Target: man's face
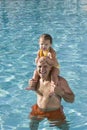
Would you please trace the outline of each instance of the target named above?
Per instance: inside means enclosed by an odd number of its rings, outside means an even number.
[[[44,80],[48,80],[46,79],[50,77],[48,77],[51,69],[51,68],[50,64],[49,66],[45,59],[41,61],[38,61],[37,66],[37,70],[39,74],[39,76]]]

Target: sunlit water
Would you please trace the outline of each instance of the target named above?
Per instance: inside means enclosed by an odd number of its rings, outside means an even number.
[[[61,67],[60,71],[62,76],[66,78],[71,88],[74,92],[76,97],[74,103],[70,104],[63,101],[62,102],[67,119],[70,125],[70,130],[87,130],[87,71],[87,14],[87,0],[0,0],[0,130],[29,130],[29,122],[28,115],[31,110],[31,106],[36,102],[36,96],[34,92],[30,92],[23,90],[28,84],[28,79],[31,78],[35,67],[34,59],[35,59],[38,48],[38,40],[39,36],[43,33],[48,33],[52,35],[53,39],[53,46],[57,53],[57,56]],[[55,127],[50,128],[48,123],[46,119],[40,123],[39,130],[57,130],[57,128]]]

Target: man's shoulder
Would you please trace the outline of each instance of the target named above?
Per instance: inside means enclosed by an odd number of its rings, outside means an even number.
[[[60,76],[58,76],[58,79],[62,87],[63,86],[68,86],[68,82],[67,81],[64,77]]]
[[[60,81],[61,80],[65,81],[67,80],[63,77],[59,75],[58,77]]]

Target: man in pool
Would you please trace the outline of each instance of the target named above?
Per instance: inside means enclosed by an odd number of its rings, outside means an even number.
[[[63,78],[59,76],[58,78],[59,80],[57,87],[55,87],[55,93],[52,95],[50,95],[51,79],[51,75],[50,75],[52,67],[49,63],[47,59],[48,58],[43,57],[41,58],[40,58],[37,64],[37,70],[40,77],[39,81],[38,81],[36,93],[37,93],[37,104],[36,104],[32,106],[32,110],[29,115],[30,121],[30,130],[38,130],[39,122],[43,120],[45,118],[46,118],[52,123],[53,121],[53,125],[57,126],[58,127],[63,130],[69,130],[66,120],[66,118],[64,114],[62,105],[61,104],[61,100],[62,98],[67,102],[73,103],[74,101],[74,96],[75,98],[74,94],[70,88],[66,80]],[[32,79],[30,82],[31,86],[33,84]],[[66,127],[64,127],[64,124],[66,124]]]

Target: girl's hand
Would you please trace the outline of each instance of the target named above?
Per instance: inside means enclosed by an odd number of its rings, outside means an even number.
[[[50,52],[49,52],[47,56],[51,59],[52,59],[52,56]]]

